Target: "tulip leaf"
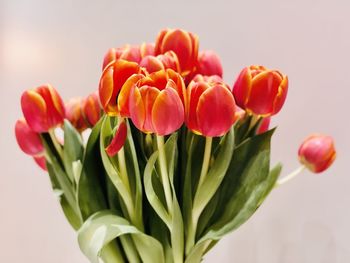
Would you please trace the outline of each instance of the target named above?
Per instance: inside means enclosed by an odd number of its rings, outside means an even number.
[[[72,125],[69,121],[65,119],[64,122],[64,136],[63,157],[63,161],[66,172],[70,179],[72,183],[75,183],[74,173],[73,169],[73,165],[77,160],[82,161],[84,153],[84,149],[81,136],[79,133]]]
[[[79,245],[82,251],[92,263],[98,263],[100,254],[102,249],[116,238],[126,235],[131,235],[135,241],[139,250],[140,255],[143,261],[141,262],[150,263],[158,262],[160,263],[164,263],[164,252],[161,243],[151,236],[145,234],[129,223],[129,221],[124,218],[117,215],[113,212],[109,210],[105,210],[96,213],[89,218],[78,231],[78,239]]]
[[[79,206],[82,216],[83,220],[85,220],[90,216],[96,212],[102,210],[107,209],[106,197],[104,194],[106,191],[106,184],[105,171],[102,163],[101,156],[99,149],[99,139],[100,135],[101,121],[99,121],[92,130],[88,140],[84,156],[83,163],[83,167],[78,183],[78,191],[77,191]]]

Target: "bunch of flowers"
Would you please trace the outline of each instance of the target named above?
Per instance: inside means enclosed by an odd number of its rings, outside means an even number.
[[[281,164],[270,167],[270,141],[275,129],[269,129],[270,118],[280,111],[285,101],[288,89],[288,78],[284,73],[261,66],[249,66],[242,70],[232,87],[222,80],[223,71],[219,56],[211,50],[199,51],[198,37],[194,34],[180,29],[165,29],[158,34],[155,44],[145,43],[139,46],[127,45],[109,50],[103,60],[103,69],[98,91],[84,98],[74,98],[65,103],[50,84],[23,92],[21,103],[24,119],[18,120],[15,127],[16,138],[21,149],[33,158],[47,172],[68,221],[77,232],[80,248],[92,263],[101,259],[106,263],[133,262],[165,263],[200,262],[205,254],[226,234],[236,229],[249,219],[273,189],[295,176],[305,167],[316,173],[324,171],[332,164],[336,156],[332,137],[316,134],[309,137],[303,142],[299,150],[300,168],[289,175],[279,179]],[[87,142],[83,140],[82,132],[91,129]],[[57,132],[58,128],[63,131],[63,137]]]

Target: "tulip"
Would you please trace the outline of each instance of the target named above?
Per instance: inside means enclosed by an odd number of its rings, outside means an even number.
[[[155,47],[154,43],[147,43],[145,42],[141,44],[140,49],[141,58],[144,58],[146,56],[150,56],[148,55],[154,56],[155,54]]]
[[[155,55],[163,54],[168,51],[173,51],[177,56],[179,61],[181,73],[184,77],[193,71],[196,65],[198,54],[198,38],[195,34],[179,29],[165,29],[160,32],[157,38],[155,45]]]
[[[119,59],[122,59],[130,62],[134,62],[139,63],[141,60],[141,54],[140,47],[138,46],[124,45],[126,46],[115,48],[113,48],[109,49],[104,58],[103,63],[102,70],[104,70],[107,65]]]
[[[334,161],[336,157],[336,153],[332,137],[324,135],[318,134],[313,134],[304,140],[300,147],[298,152],[299,160],[302,164],[306,166],[309,170],[315,173],[320,173],[327,169]]]
[[[87,96],[83,102],[82,108],[82,112],[86,122],[91,127],[95,126],[95,125],[99,120],[101,117],[101,109],[99,99],[98,92],[94,92]]]
[[[248,112],[266,117],[274,115],[278,113],[282,107],[286,98],[288,87],[288,77],[276,70],[269,70],[262,66],[251,66],[243,69],[240,74],[234,85],[233,91],[237,104]]]
[[[32,156],[36,156],[42,154],[44,150],[44,148],[39,134],[31,129],[28,125],[24,119],[17,120],[17,121],[15,125],[15,134],[17,142],[22,151],[27,154]]]
[[[267,131],[268,131],[271,119],[270,117],[266,117],[268,118],[263,118],[256,132],[257,134],[261,134]]]
[[[215,137],[224,135],[232,126],[236,119],[236,105],[231,91],[227,85],[218,77],[204,77],[200,75],[197,75],[187,88],[187,97],[188,105],[186,108],[186,124],[189,129],[196,133],[209,137]]]
[[[117,104],[120,106],[121,112],[130,117],[136,127],[140,130],[146,133],[155,133],[162,136],[170,134],[180,128],[184,121],[184,109],[183,102],[181,98],[184,90],[184,84],[181,76],[172,70],[168,69],[169,70],[156,72],[146,77],[139,74],[131,77],[124,85]]]
[[[221,77],[222,77],[223,73],[223,70],[221,62],[219,57],[214,51],[208,50],[206,50],[199,53],[198,61],[197,66],[196,73],[199,74],[207,76],[217,75]]]
[[[37,163],[37,165],[45,171],[47,171],[46,160],[45,156],[40,156],[38,157],[33,157],[35,162]]]
[[[87,123],[86,125],[85,119],[82,113],[83,99],[81,98],[74,98],[70,100],[65,104],[66,114],[66,119],[68,119],[73,126],[80,132],[84,131],[87,127]]]
[[[152,56],[150,55],[143,58],[140,63],[140,66],[146,68],[146,69],[148,73],[152,73],[161,70],[168,69],[172,69],[177,72],[179,71],[179,64],[178,59],[176,55],[173,51],[169,51],[165,53],[157,56]]]
[[[22,111],[26,120],[26,121],[32,130],[38,133],[48,132],[49,130],[58,126],[62,124],[65,115],[65,111],[62,99],[57,92],[52,86],[47,84],[32,90],[28,90],[23,93],[21,99],[21,103]]]
[[[120,91],[125,82],[131,75],[135,74],[139,74],[144,72],[137,63],[119,59],[114,62],[109,64],[104,70],[101,77],[99,87],[99,96],[102,108],[109,115],[114,116],[118,116],[119,112],[117,104],[117,99]]]

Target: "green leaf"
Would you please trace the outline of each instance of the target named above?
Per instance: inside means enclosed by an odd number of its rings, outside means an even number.
[[[102,163],[101,156],[99,149],[99,140],[101,125],[101,121],[99,121],[92,130],[88,140],[85,152],[83,163],[83,167],[78,183],[78,198],[79,206],[82,216],[83,220],[85,220],[90,216],[96,212],[101,210],[108,209],[107,202],[106,203],[107,197],[103,194],[107,192],[106,191],[106,184],[105,171]]]
[[[82,251],[89,259],[93,263],[98,263],[101,250],[108,244],[116,238],[126,235],[132,235],[132,236],[136,243],[141,257],[145,263],[153,263],[155,262],[164,263],[164,254],[162,246],[156,239],[143,233],[129,223],[126,219],[114,214],[112,211],[102,211],[94,214],[86,221],[78,232],[78,239],[79,245]]]
[[[81,136],[79,133],[72,125],[69,121],[65,119],[64,122],[64,136],[63,157],[63,161],[66,172],[70,179],[72,183],[75,183],[75,181],[73,169],[73,165],[77,160],[82,161],[84,152],[84,149]]]

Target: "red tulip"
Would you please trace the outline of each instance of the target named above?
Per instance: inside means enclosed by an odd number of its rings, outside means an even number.
[[[51,129],[57,126],[62,124],[65,114],[65,110],[63,105],[63,101],[57,92],[52,86],[47,84],[39,87],[35,89],[26,91],[22,94],[21,101],[22,111],[27,122],[31,129],[38,133],[46,132]]]
[[[47,171],[46,160],[45,156],[39,156],[37,157],[33,157],[35,162],[37,163],[37,165],[45,171]]]
[[[233,92],[238,105],[250,113],[267,117],[278,113],[282,107],[286,98],[288,87],[288,77],[275,70],[269,70],[262,66],[251,66],[243,69],[240,74],[234,85]]]
[[[101,109],[98,94],[98,92],[94,92],[87,96],[83,102],[82,108],[82,112],[85,118],[85,120],[88,124],[91,127],[95,126],[95,125],[99,120],[101,117]]]
[[[313,134],[304,140],[299,149],[298,153],[299,157],[299,161],[304,165],[311,171],[315,173],[320,173],[327,169],[334,161],[336,157],[336,153],[332,137],[324,135],[317,134]]]
[[[204,77],[200,75],[197,75],[187,88],[187,95],[188,107],[186,107],[186,123],[187,127],[196,133],[211,137],[223,136],[232,126],[236,119],[236,114],[235,116],[236,108],[234,98],[230,89],[219,77]]]
[[[261,122],[259,127],[256,132],[257,134],[261,134],[267,131],[268,131],[271,119],[270,117],[266,117],[268,118],[263,118],[263,120]]]
[[[146,68],[146,69],[148,73],[152,73],[161,70],[168,69],[172,69],[177,72],[179,71],[179,64],[178,59],[176,55],[173,51],[169,51],[165,53],[157,56],[152,56],[150,55],[143,58],[140,63],[140,66]]]
[[[184,121],[184,109],[183,102],[181,99],[184,89],[184,84],[181,76],[172,70],[168,69],[169,70],[156,72],[146,77],[141,75],[134,75],[126,82],[122,89],[118,102],[121,110],[125,115],[130,117],[136,127],[146,133],[155,133],[159,135],[167,135],[175,131],[180,128]]]
[[[82,113],[83,102],[83,98],[72,98],[65,104],[66,112],[66,117],[75,128],[80,132],[84,131],[87,127],[87,125],[84,117]]]
[[[137,63],[120,59],[110,64],[104,69],[101,77],[99,87],[99,94],[101,105],[104,111],[108,114],[112,116],[118,116],[119,112],[117,105],[117,99],[120,91],[125,82],[131,75],[143,73],[143,71]]]
[[[185,76],[194,70],[197,61],[198,53],[198,37],[192,33],[179,29],[165,29],[160,32],[157,38],[155,45],[155,55],[163,54],[168,51],[173,51],[177,55],[179,62],[182,76]]]
[[[206,50],[199,53],[198,61],[197,66],[196,73],[199,74],[207,76],[217,75],[221,77],[222,77],[223,73],[223,70],[221,62],[219,57],[214,51],[208,50]]]
[[[27,154],[32,156],[36,156],[42,154],[44,150],[44,148],[39,134],[38,133],[33,131],[28,125],[24,119],[23,119],[16,121],[15,128],[15,134],[17,142],[22,151]]]

